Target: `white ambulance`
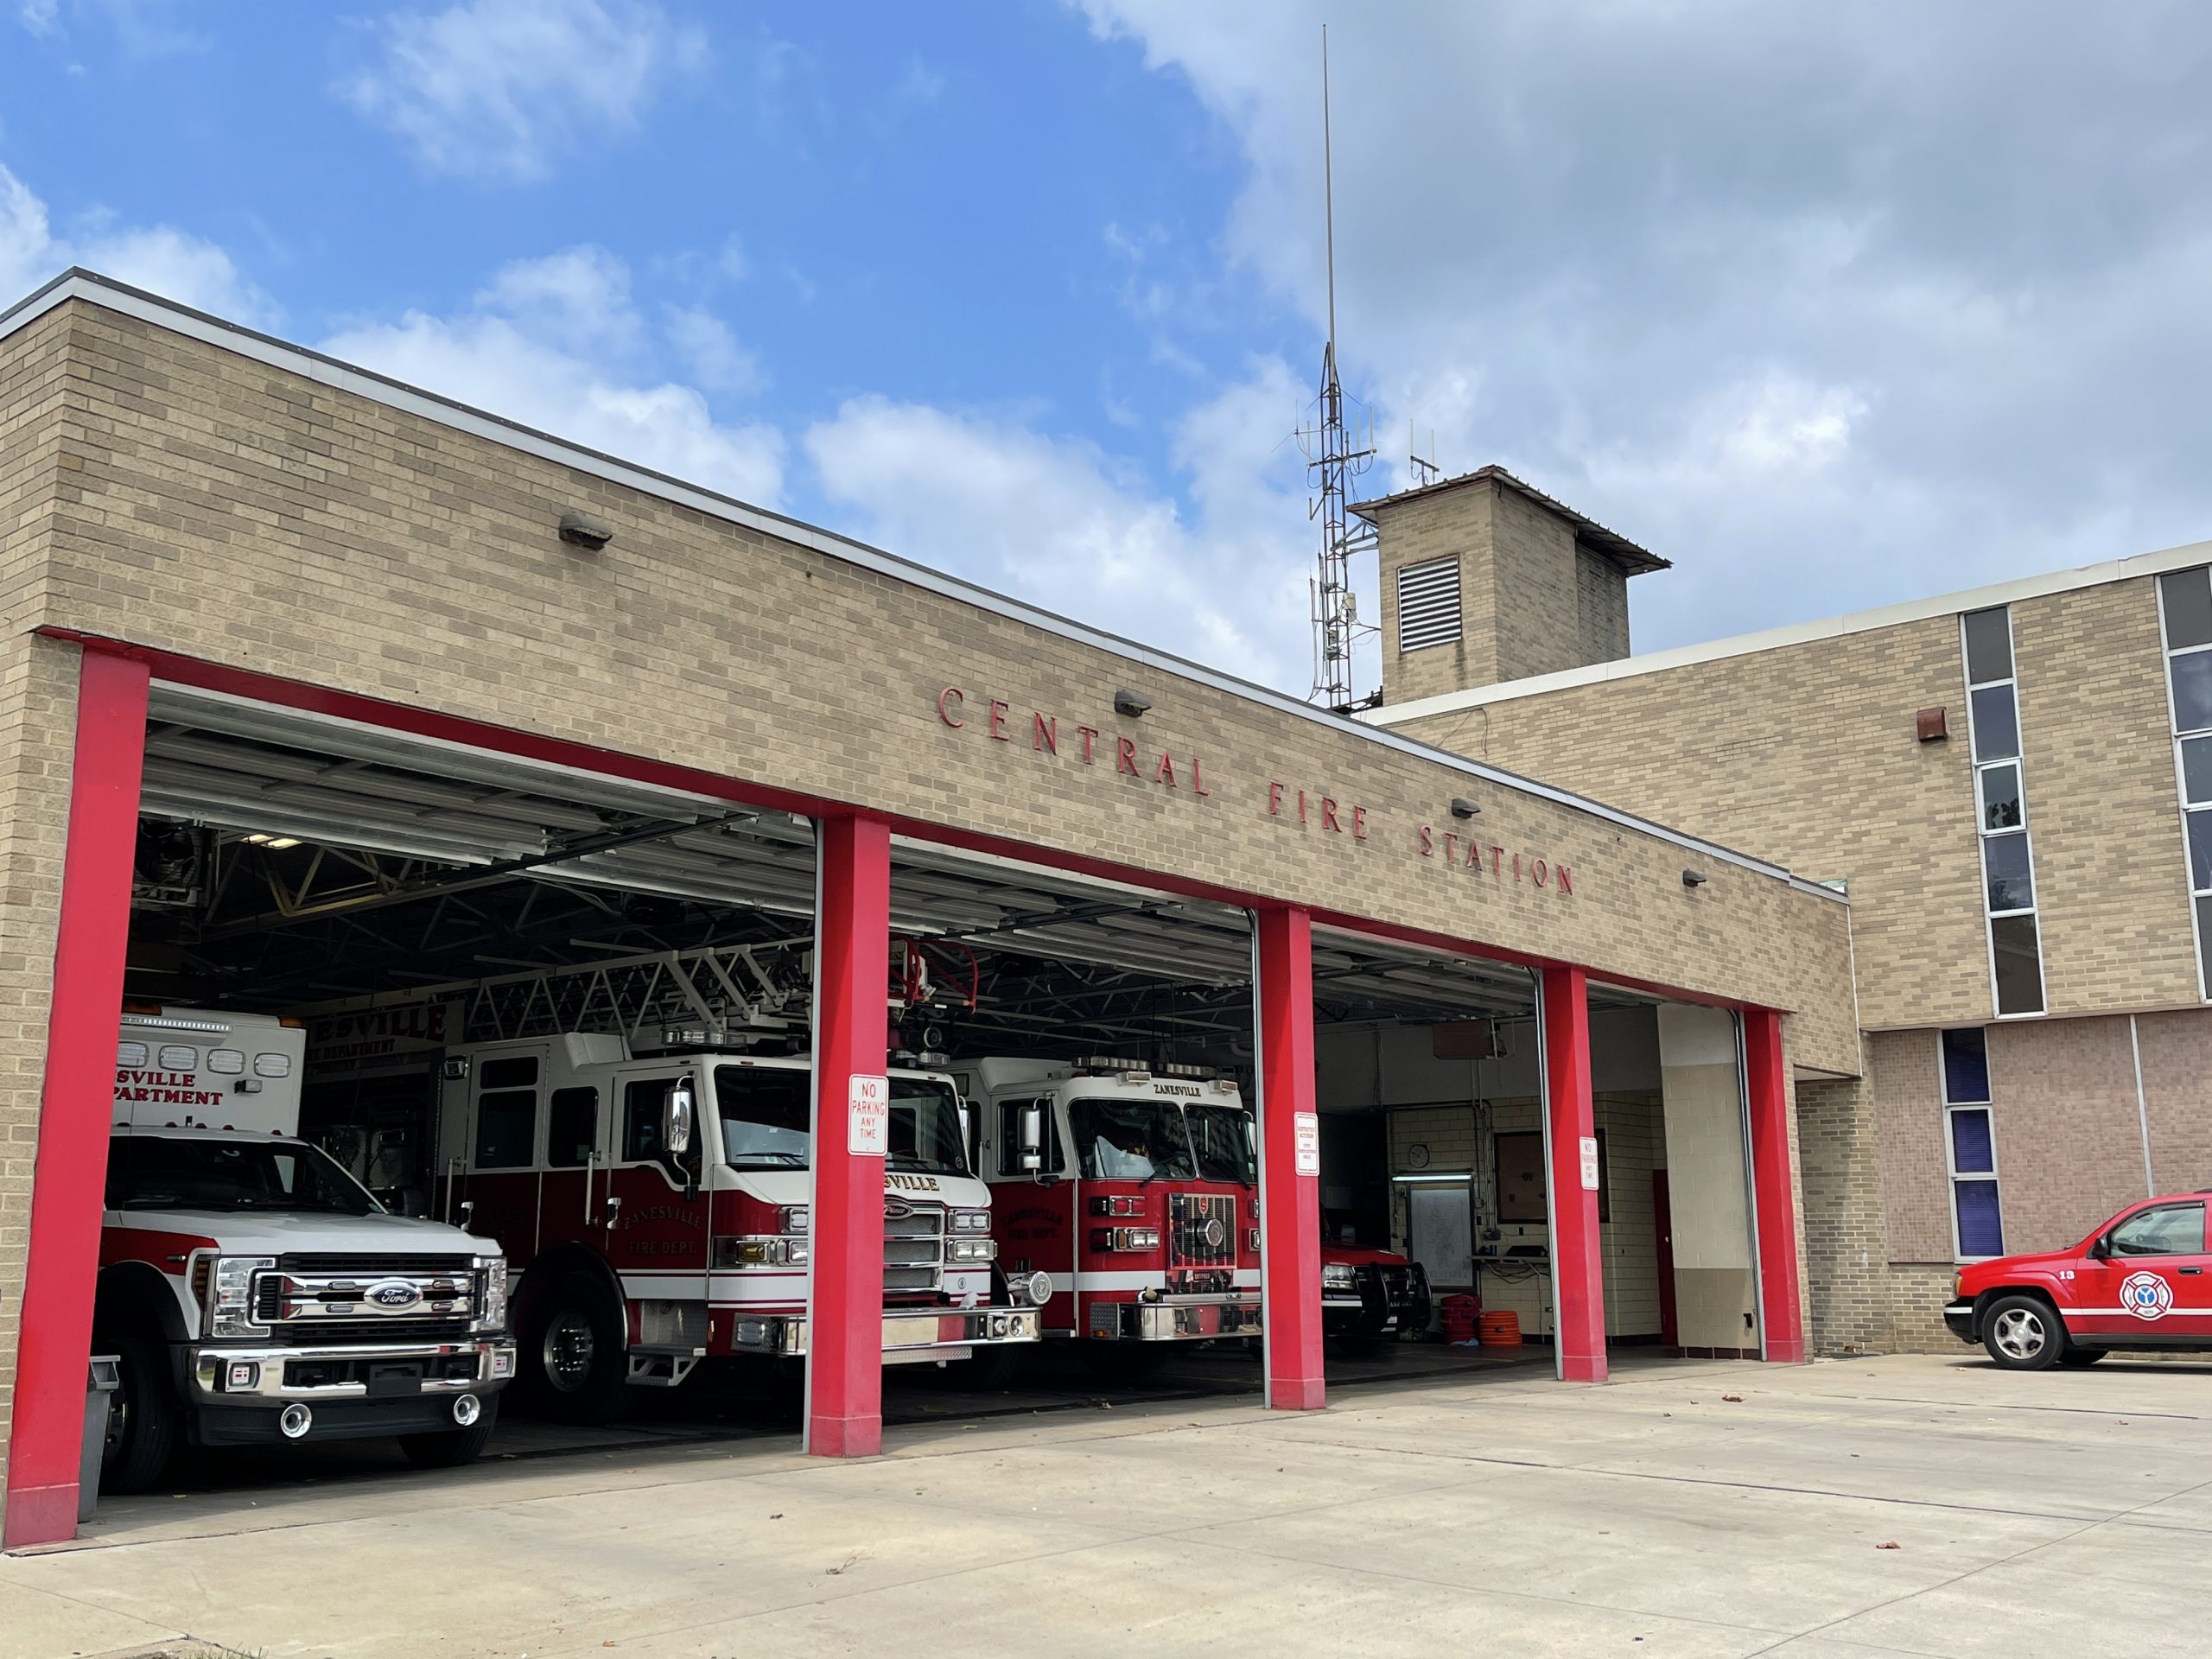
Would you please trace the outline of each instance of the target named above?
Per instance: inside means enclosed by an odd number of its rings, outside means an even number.
[[[334,1160],[298,1136],[305,1030],[273,1016],[130,1003],[122,1016],[92,1343],[123,1361],[101,1476],[104,1491],[140,1491],[157,1481],[178,1445],[239,1446],[392,1435],[416,1465],[439,1467],[472,1460],[487,1442],[516,1356],[506,1333],[506,1265],[496,1244],[448,1224],[390,1214]]]

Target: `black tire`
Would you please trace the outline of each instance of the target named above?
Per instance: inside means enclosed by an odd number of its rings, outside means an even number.
[[[2068,1349],[2064,1330],[2052,1304],[2038,1297],[2024,1294],[2001,1296],[1984,1311],[1982,1319],[1983,1342],[1989,1357],[2001,1368],[2018,1370],[2043,1370],[2056,1363]]]
[[[474,1423],[464,1428],[398,1436],[398,1445],[409,1462],[417,1468],[434,1469],[461,1466],[477,1460],[489,1444],[497,1423],[499,1395],[482,1397],[480,1414]]]
[[[562,1421],[582,1425],[602,1425],[620,1417],[627,1404],[626,1330],[623,1308],[602,1281],[584,1272],[572,1270],[554,1284],[537,1303],[524,1330],[518,1361],[532,1405],[543,1414]]]
[[[2059,1364],[2070,1368],[2081,1368],[2091,1365],[2105,1358],[2109,1351],[2102,1348],[2070,1346],[2060,1356]]]
[[[947,1380],[961,1389],[979,1392],[1001,1392],[1011,1387],[1021,1370],[1032,1344],[1004,1344],[976,1351],[969,1359],[947,1367]]]
[[[175,1457],[182,1416],[176,1399],[166,1344],[154,1336],[100,1334],[95,1336],[94,1351],[113,1353],[119,1357],[119,1386],[110,1397],[109,1428],[102,1461],[100,1491],[118,1495],[143,1491],[158,1484]]]
[[[1085,1364],[1100,1381],[1120,1384],[1140,1384],[1154,1376],[1166,1363],[1169,1344],[1162,1342],[1115,1341],[1086,1339],[1080,1343]]]

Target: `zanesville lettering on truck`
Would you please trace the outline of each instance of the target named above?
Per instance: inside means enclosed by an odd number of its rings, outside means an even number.
[[[197,1078],[194,1073],[118,1069],[114,1099],[120,1102],[195,1106],[220,1105],[226,1096],[220,1090],[207,1090],[196,1088]]]

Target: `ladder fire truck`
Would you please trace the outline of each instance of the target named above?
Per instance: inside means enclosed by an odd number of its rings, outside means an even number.
[[[493,979],[432,992],[465,997],[469,1042],[444,1054],[440,1113],[441,1211],[500,1238],[518,1275],[515,1295],[521,1382],[556,1415],[594,1421],[616,1414],[630,1386],[676,1387],[709,1356],[798,1360],[807,1353],[811,1067],[806,1056],[753,1052],[756,1043],[787,1046],[804,1037],[805,993],[784,987],[749,949],[721,946]],[[957,1361],[1037,1340],[1053,1283],[1044,1271],[1000,1268],[988,1188],[969,1167],[967,1112],[950,1074],[911,1065],[889,1071],[890,1149],[886,1161],[883,1348],[887,1363]]]

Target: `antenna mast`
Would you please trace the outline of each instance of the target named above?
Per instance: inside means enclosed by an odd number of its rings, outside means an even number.
[[[1359,621],[1349,575],[1351,556],[1372,550],[1376,537],[1372,525],[1349,526],[1350,484],[1370,467],[1376,453],[1370,417],[1362,410],[1357,448],[1344,419],[1344,400],[1338,372],[1333,252],[1333,185],[1326,29],[1322,26],[1322,93],[1324,127],[1325,226],[1328,328],[1315,421],[1298,433],[1317,493],[1309,506],[1309,518],[1319,519],[1322,531],[1318,576],[1310,585],[1314,662],[1311,699],[1341,715],[1379,701],[1379,692],[1356,702],[1352,690],[1355,651],[1362,639],[1378,632]]]

